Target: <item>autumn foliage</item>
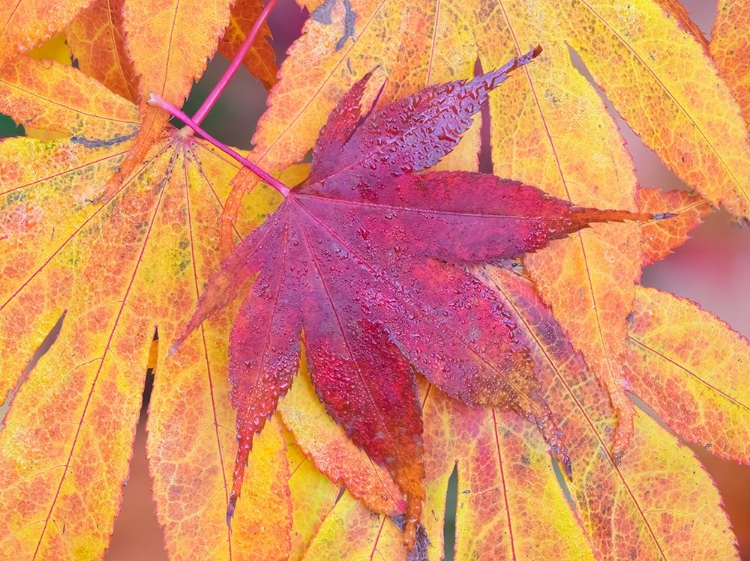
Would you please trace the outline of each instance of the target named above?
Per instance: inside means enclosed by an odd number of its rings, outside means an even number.
[[[26,135],[0,141],[0,394],[9,406],[0,430],[0,551],[14,559],[99,559],[104,555],[119,510],[147,369],[156,375],[148,416],[148,451],[155,507],[170,559],[442,559],[448,479],[458,475],[455,559],[737,559],[733,534],[712,481],[679,437],[735,462],[750,463],[749,342],[695,303],[639,284],[642,268],[668,256],[710,212],[722,207],[740,223],[750,218],[750,65],[750,2],[722,0],[711,43],[704,39],[681,6],[673,1],[337,0],[301,2],[311,16],[278,70],[264,19],[276,3],[258,1],[22,0],[0,8],[0,111],[26,127]],[[191,118],[178,110],[216,51],[247,67],[269,90],[268,107],[252,136],[254,150],[240,154],[199,129],[215,95]],[[574,52],[640,137],[694,192],[666,192],[637,186],[630,154],[598,94],[571,61]],[[61,63],[45,59],[36,48],[61,33],[68,43]],[[491,159],[493,174],[478,173],[480,151]],[[190,125],[178,130],[169,122],[170,112]]]

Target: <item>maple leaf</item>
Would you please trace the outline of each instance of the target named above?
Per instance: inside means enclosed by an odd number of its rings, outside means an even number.
[[[281,81],[269,95],[269,107],[255,130],[252,160],[265,167],[282,169],[306,155],[333,105],[356,79],[378,65],[390,76],[378,101],[383,105],[435,82],[472,77],[477,59],[486,67],[497,67],[532,45],[545,45],[537,63],[517,74],[489,100],[493,173],[539,187],[550,194],[582,206],[636,210],[636,181],[632,163],[616,126],[596,92],[571,61],[570,47],[580,55],[619,111],[674,172],[714,204],[722,204],[737,216],[746,216],[750,207],[750,143],[729,89],[717,76],[712,62],[676,3],[644,0],[623,5],[589,1],[493,2],[486,0],[405,2],[401,0],[333,0],[306,2],[312,16],[281,67]],[[632,431],[633,406],[624,391],[627,386],[625,369],[627,322],[641,270],[639,227],[634,224],[608,224],[576,234],[576,241],[555,242],[526,261],[545,301],[550,304],[570,340],[608,389],[620,419],[613,444],[618,454],[623,454]],[[475,125],[442,164],[443,169],[476,170],[480,139]],[[234,181],[234,194],[250,190],[258,181],[243,169]],[[238,196],[229,199],[225,213],[236,212]]]
[[[122,25],[124,0],[96,0],[78,14],[66,29],[66,38],[82,72],[96,79],[114,92],[134,103],[138,101],[137,80],[133,66],[127,53],[127,46]]]
[[[219,262],[214,246],[226,187],[238,166],[202,141],[174,129],[166,130],[137,171],[107,203],[94,204],[103,184],[126,155],[140,124],[137,107],[73,67],[20,57],[4,67],[0,76],[0,111],[65,136],[52,142],[20,137],[0,142],[0,326],[1,396],[11,396],[0,437],[0,543],[4,554],[21,559],[100,558],[107,546],[127,475],[152,337],[157,325],[162,338],[174,339],[197,305],[198,290]],[[199,334],[167,365],[163,351],[155,363],[157,375],[149,413],[148,446],[158,521],[164,526],[166,547],[172,559],[189,559],[197,556],[257,554],[262,559],[287,559],[292,515],[284,437],[279,424],[263,432],[247,472],[259,504],[238,509],[238,526],[230,536],[224,523],[227,494],[215,494],[231,477],[231,466],[224,461],[235,453],[234,433],[221,428],[235,424],[226,376],[228,315],[203,324]],[[28,362],[55,324],[59,332],[54,343],[31,371]]]
[[[302,331],[311,378],[322,401],[350,438],[376,462],[386,467],[406,498],[406,541],[412,546],[423,499],[422,423],[412,366],[449,395],[471,404],[510,408],[535,422],[569,474],[571,470],[563,442],[544,400],[539,399],[532,363],[514,335],[515,326],[504,318],[502,308],[462,266],[513,259],[592,223],[636,217],[628,212],[582,209],[549,197],[533,187],[487,175],[464,172],[414,173],[432,166],[456,145],[491,91],[517,67],[525,65],[542,51],[538,48],[498,69],[472,80],[430,87],[363,117],[360,103],[369,75],[358,82],[333,111],[315,147],[309,178],[289,192],[275,213],[240,244],[207,289],[200,306],[177,345],[212,311],[226,302],[252,276],[258,274],[233,326],[230,348],[230,375],[234,387],[233,403],[238,412],[239,447],[228,519],[239,494],[252,440],[290,386],[297,371]]]
[[[220,53],[230,59],[234,58],[240,50],[247,37],[251,32],[263,8],[263,2],[256,0],[238,0],[232,7],[230,21],[218,49]],[[270,89],[277,81],[278,68],[276,64],[274,51],[270,43],[264,40],[251,47],[244,59],[244,64],[253,75],[257,76],[266,87]],[[271,31],[263,19],[260,34],[264,37],[271,38]]]
[[[253,494],[238,504],[232,534],[225,525],[235,443],[228,377],[227,338],[235,307],[216,314],[170,358],[146,359],[154,326],[171,342],[192,313],[201,286],[218,266],[218,220],[237,210],[243,190],[226,191],[237,167],[201,141],[163,125],[167,118],[142,103],[152,89],[179,105],[221,36],[236,47],[261,2],[146,4],[137,0],[48,3],[22,0],[0,14],[0,110],[56,140],[17,139],[0,143],[0,360],[0,390],[13,404],[0,434],[0,544],[15,557],[98,558],[106,546],[120,499],[146,366],[156,366],[157,378],[149,415],[149,454],[158,517],[170,558],[318,559],[328,555],[408,557],[400,531],[423,493],[427,556],[441,557],[447,481],[454,469],[460,483],[456,546],[457,557],[578,558],[676,557],[735,558],[732,537],[714,488],[688,450],[643,413],[628,427],[632,407],[624,382],[678,435],[733,460],[747,462],[748,397],[740,383],[748,358],[748,341],[689,301],[636,286],[641,266],[662,258],[680,244],[714,204],[724,204],[738,217],[746,216],[747,138],[733,95],[746,110],[742,48],[747,45],[746,0],[723,0],[710,49],[728,86],[715,75],[704,41],[677,2],[641,0],[621,6],[606,2],[424,2],[337,0],[307,3],[313,14],[285,66],[250,157],[270,168],[284,168],[309,150],[330,111],[354,81],[376,66],[389,77],[381,92],[360,82],[361,97],[382,107],[431,83],[472,77],[477,55],[489,69],[539,42],[546,48],[535,64],[516,73],[488,99],[494,171],[583,206],[655,213],[670,220],[598,225],[537,250],[509,271],[474,266],[497,258],[502,244],[484,245],[500,228],[492,209],[496,190],[510,188],[552,206],[558,204],[528,188],[475,175],[480,138],[478,117],[436,167],[445,171],[418,174],[392,167],[400,177],[375,187],[379,197],[413,196],[384,225],[373,205],[362,211],[371,169],[356,170],[366,187],[354,194],[341,187],[351,141],[376,114],[359,117],[360,109],[335,116],[315,147],[313,175],[288,196],[281,209],[303,234],[314,226],[299,220],[303,203],[330,228],[315,231],[321,247],[306,257],[326,258],[325,247],[343,248],[329,233],[338,233],[354,254],[335,253],[323,279],[335,286],[356,357],[375,349],[369,368],[387,369],[422,412],[385,422],[403,445],[395,467],[376,465],[327,414],[304,367],[278,408],[286,429],[275,419],[255,438],[243,479]],[[463,384],[413,377],[413,365],[435,375],[456,349],[449,342],[463,332],[494,369],[513,355],[524,369],[512,379],[520,393],[496,381],[490,396],[516,412],[466,406],[437,389],[460,394]],[[569,62],[569,45],[580,53],[613,102],[662,159],[705,197],[638,189],[621,138],[594,91]],[[264,275],[275,263],[259,254],[253,262],[235,254],[212,286],[218,308],[244,280],[259,295],[294,278],[287,269]],[[279,202],[272,190],[255,188],[236,225],[224,219],[223,243],[255,228]],[[81,71],[16,56],[65,28]],[[364,296],[377,304],[364,312],[344,269],[356,261],[381,274]],[[437,202],[458,207],[450,239],[433,230]],[[559,483],[547,450],[554,446],[575,465],[574,477]],[[130,166],[100,205],[102,186],[130,151]],[[482,232],[466,226],[465,211],[491,188],[473,218],[495,224]],[[422,325],[438,313],[438,300],[450,315],[408,332],[399,312],[411,313]],[[469,194],[432,200],[419,189],[441,194],[438,179]],[[229,342],[235,367],[250,349],[236,333]],[[401,244],[390,224],[405,232],[424,232],[424,243]],[[413,336],[425,332],[440,349],[429,355]],[[375,404],[397,398],[382,385],[372,388]],[[255,333],[246,303],[236,329]],[[318,301],[301,312],[300,329],[322,308]],[[53,345],[34,367],[32,356],[44,338]],[[82,74],[141,105],[141,113]],[[409,279],[419,275],[393,298],[391,279]],[[366,439],[373,426],[351,423],[348,430]],[[365,448],[376,460],[391,452],[385,445]],[[350,225],[327,205],[356,213]],[[308,300],[288,290],[287,308]],[[407,438],[416,424],[423,426],[421,441]],[[410,226],[409,213],[434,217]],[[302,330],[304,343],[325,327]],[[540,432],[516,413],[547,425]],[[259,72],[271,84],[270,58]],[[232,183],[246,188],[246,169]],[[516,256],[527,248],[520,243],[506,254]],[[564,204],[556,209],[577,215],[577,208]],[[260,228],[272,232],[279,215]],[[421,533],[411,557],[426,544]],[[295,252],[282,236],[273,242]],[[354,218],[370,221],[361,232]],[[424,464],[424,486],[415,483]]]

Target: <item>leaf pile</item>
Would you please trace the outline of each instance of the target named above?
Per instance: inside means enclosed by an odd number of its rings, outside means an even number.
[[[144,103],[152,91],[178,107],[216,49],[232,55],[262,8],[261,2],[98,0],[86,2],[22,0],[0,12],[0,111],[27,127],[29,136],[0,141],[0,391],[10,405],[0,430],[0,547],[15,559],[100,559],[107,546],[125,482],[147,365],[155,365],[156,379],[149,411],[148,451],[157,513],[170,559],[317,559],[380,555],[391,560],[413,557],[442,558],[447,479],[458,474],[455,558],[737,558],[734,541],[713,483],[676,437],[635,407],[626,389],[644,401],[677,434],[726,458],[748,463],[748,341],[690,301],[638,285],[642,267],[668,255],[716,204],[747,219],[750,167],[743,50],[749,43],[743,0],[722,0],[711,45],[701,41],[684,11],[672,2],[500,2],[327,0],[306,2],[311,18],[277,74],[269,45],[261,40],[244,62],[272,91],[248,157],[295,187],[284,200],[202,139],[170,127],[166,114]],[[579,55],[619,112],[663,161],[701,195],[640,189],[620,135],[595,91],[572,65],[569,48]],[[66,66],[21,54],[62,31],[78,64]],[[490,132],[494,176],[476,174],[482,125]],[[545,48],[533,63],[510,72],[501,65],[540,43]],[[181,342],[172,357],[158,347],[154,363],[148,356],[156,327],[160,342]],[[670,218],[637,223],[621,210]],[[310,173],[293,166],[313,149]],[[222,264],[221,246],[240,241]],[[477,58],[489,72],[472,80]],[[52,345],[40,358],[34,355],[45,339]]]

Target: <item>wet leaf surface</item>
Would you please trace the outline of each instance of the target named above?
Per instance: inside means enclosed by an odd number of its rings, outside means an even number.
[[[428,88],[362,118],[360,101],[368,76],[354,86],[332,114],[316,146],[309,178],[293,190],[272,216],[239,244],[210,284],[187,331],[194,329],[207,314],[226,303],[250,277],[254,277],[250,296],[243,303],[231,334],[230,369],[240,442],[234,477],[233,501],[238,497],[253,437],[276,408],[279,397],[287,392],[297,371],[302,332],[311,380],[330,415],[375,462],[386,467],[406,498],[406,541],[412,544],[423,502],[422,421],[412,367],[448,394],[467,403],[512,409],[536,423],[567,472],[570,468],[564,443],[539,390],[527,349],[515,337],[515,326],[488,290],[462,267],[514,258],[595,222],[633,218],[628,212],[583,209],[547,196],[533,187],[487,175],[465,172],[417,172],[433,165],[456,145],[488,95],[516,67],[527,63],[540,52],[536,50],[468,83],[456,82]]]

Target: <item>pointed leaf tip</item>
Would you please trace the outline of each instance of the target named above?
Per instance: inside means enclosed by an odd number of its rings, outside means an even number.
[[[226,524],[230,532],[232,528],[231,524],[235,511],[238,498],[233,491],[229,499],[227,508],[226,513]]]

